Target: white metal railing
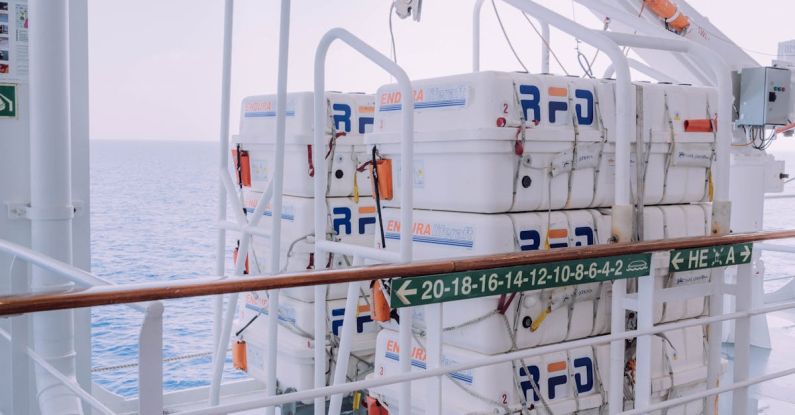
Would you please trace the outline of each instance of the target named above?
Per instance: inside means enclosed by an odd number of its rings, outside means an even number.
[[[163,401],[162,379],[163,375],[162,363],[163,305],[158,301],[126,304],[131,308],[144,314],[138,341],[138,357],[140,363],[138,367],[139,410],[141,414],[162,413]],[[113,283],[83,270],[57,260],[23,246],[0,239],[0,251],[12,257],[11,268],[15,266],[18,259],[56,274],[81,287],[92,287],[114,285]],[[74,380],[63,375],[27,345],[27,336],[15,335],[12,323],[12,332],[8,333],[0,330],[0,334],[13,344],[12,355],[14,361],[20,362],[29,358],[77,395],[93,408],[102,413],[112,413],[106,406],[87,392]],[[16,316],[11,319],[25,318],[23,316]],[[15,274],[9,271],[9,276]]]
[[[640,376],[651,378],[651,372],[636,371],[635,409],[622,412],[623,407],[611,407],[610,413],[626,415],[673,407],[688,402],[711,397],[733,391],[734,414],[746,414],[749,386],[795,373],[795,369],[788,369],[749,379],[749,343],[747,337],[742,335],[742,324],[748,325],[750,317],[795,308],[795,301],[752,307],[750,303],[752,275],[752,264],[738,265],[737,284],[725,284],[724,268],[716,268],[710,283],[706,284],[699,290],[690,290],[689,298],[708,295],[712,298],[728,295],[736,297],[736,311],[724,314],[720,313],[658,325],[650,324],[655,303],[673,298],[681,299],[682,290],[673,293],[670,289],[655,288],[654,280],[668,274],[669,254],[668,250],[653,252],[648,276],[639,277],[638,294],[614,294],[622,308],[610,311],[633,310],[637,312],[639,324],[637,329],[479,358],[470,361],[429,368],[421,372],[407,372],[355,382],[342,383],[281,395],[268,395],[210,407],[182,410],[179,414],[220,414],[333,396],[374,387],[439,377],[454,372],[579,348],[607,344],[631,338],[648,338],[655,334],[689,327],[719,324],[734,319],[739,327],[735,344],[734,375],[731,383],[720,387],[716,385],[697,393],[655,404],[643,400],[643,395],[651,393],[650,383],[643,381]],[[142,389],[139,404],[140,413],[160,413],[162,409],[162,389],[157,395],[153,395],[161,383],[160,359],[152,358],[159,350],[161,304],[153,301],[144,308],[149,311],[142,330],[143,349],[139,356],[141,363],[138,379],[157,385],[146,392]],[[16,245],[0,241],[0,250],[41,266],[84,284],[97,278],[83,271],[58,262]],[[41,363],[34,351],[27,350],[27,355],[38,364],[50,371],[78,395],[101,413],[113,413],[108,407],[53,368]],[[651,359],[651,344],[638,341],[637,352],[638,369],[643,359]],[[9,334],[2,332],[4,338],[14,340]],[[131,304],[139,310],[141,305]],[[720,340],[711,342],[720,345]],[[149,325],[150,318],[155,321]]]
[[[402,127],[401,146],[401,178],[400,209],[402,226],[400,232],[400,248],[398,253],[391,253],[376,249],[326,240],[316,236],[326,234],[327,224],[326,185],[328,168],[325,156],[319,151],[314,151],[314,163],[316,170],[314,178],[314,200],[315,258],[323,258],[330,253],[342,253],[353,256],[354,265],[362,265],[366,259],[406,263],[412,260],[412,255],[413,187],[407,184],[412,181],[414,149],[414,98],[410,78],[400,66],[354,35],[342,28],[335,28],[326,33],[320,41],[316,51],[314,73],[314,146],[318,149],[325,147],[326,133],[325,66],[328,49],[334,41],[340,40],[396,78],[401,94]],[[337,356],[338,360],[332,380],[335,385],[345,381],[351,348],[351,340],[354,333],[354,320],[361,283],[349,283],[340,345]],[[411,370],[411,330],[413,316],[411,312],[401,312],[400,341],[400,364],[402,372],[407,373]],[[315,341],[315,387],[325,386],[325,342]],[[314,308],[316,322],[326,320],[326,295],[323,287],[315,287]],[[436,341],[429,354],[428,366],[435,367],[441,366],[441,345]],[[409,382],[401,386],[400,404],[406,408],[411,402],[411,384]],[[331,398],[329,411],[330,415],[339,415],[343,396],[335,393]],[[314,339],[325,338],[326,325],[315,324]],[[325,402],[319,398],[315,403],[315,415],[322,415],[325,411]],[[429,319],[440,314],[442,308],[438,306],[428,306]],[[441,338],[441,327],[429,328],[430,336]],[[315,260],[315,270],[325,269],[324,261]],[[439,413],[441,407],[439,403],[432,406],[432,413]],[[437,379],[433,388],[441,391],[441,382]],[[272,341],[270,347],[275,349],[276,343]]]

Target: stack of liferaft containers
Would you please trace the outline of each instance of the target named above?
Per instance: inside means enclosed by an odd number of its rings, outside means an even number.
[[[326,93],[327,108],[326,145],[321,149],[313,148],[314,116],[314,93],[289,93],[287,98],[283,201],[280,267],[282,271],[305,271],[313,268],[316,261],[323,261],[328,268],[340,268],[350,266],[349,259],[342,256],[314,258],[314,231],[313,153],[320,152],[328,159],[329,173],[326,199],[329,215],[327,234],[328,239],[368,246],[372,245],[376,223],[376,209],[370,194],[370,172],[360,167],[370,158],[363,143],[363,134],[373,128],[374,95]],[[326,365],[333,369],[345,305],[346,288],[344,284],[330,285],[327,291],[328,321],[314,322],[313,287],[282,289],[278,313],[279,320],[277,377],[281,391],[302,390],[313,387],[314,324],[326,324],[330,333],[326,341],[330,363]],[[274,175],[274,159],[276,112],[276,95],[250,96],[243,101],[239,136],[234,137],[232,155],[237,169],[243,207],[249,219]],[[237,347],[244,347],[246,360],[237,364],[252,376],[264,382],[266,378],[266,357],[269,337],[266,317],[270,312],[267,292],[252,292],[246,294],[236,322]],[[351,379],[359,379],[372,371],[377,325],[373,322],[368,298],[363,296],[357,311],[357,327],[348,374]],[[271,270],[271,238],[254,236],[248,260],[251,273],[268,274]],[[270,232],[273,218],[269,204],[259,225],[261,231]]]
[[[415,151],[411,183],[400,183],[400,95],[396,85],[383,86],[376,95],[375,130],[364,139],[384,160],[392,160],[391,181],[395,187],[391,198],[381,198],[384,236],[376,235],[375,246],[398,251],[401,226],[412,226],[415,260],[434,259],[553,249],[606,243],[610,242],[615,156],[615,88],[614,81],[514,73],[484,72],[415,81]],[[707,235],[710,230],[710,174],[715,137],[710,120],[716,108],[716,93],[711,89],[681,85],[636,83],[644,160],[635,160],[635,143],[631,163],[642,163],[640,183],[633,177],[633,196],[643,198],[643,237],[648,240]],[[610,333],[611,282],[586,284],[526,292],[511,298],[498,296],[443,303],[443,364]],[[442,384],[442,406],[445,414],[489,413],[598,414],[606,408],[609,345],[557,352],[530,359],[468,370],[446,376]],[[706,386],[705,327],[668,331],[653,338],[653,398],[660,401]],[[378,334],[374,377],[399,373],[398,337],[394,320]],[[399,384],[373,388],[368,393],[391,413],[422,414],[426,400],[423,382],[414,382],[411,409],[398,408]],[[706,312],[704,296],[656,304],[656,324],[697,317]],[[704,270],[672,274],[655,281],[659,288],[708,283],[710,274]],[[416,334],[411,354],[413,371],[425,370],[422,308],[415,310]],[[414,224],[400,224],[400,186],[414,187]],[[633,359],[632,345],[628,342],[626,408],[632,407]],[[669,414],[695,414],[703,412],[703,401],[667,410]]]

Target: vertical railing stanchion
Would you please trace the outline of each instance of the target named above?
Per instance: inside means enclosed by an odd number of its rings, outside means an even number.
[[[30,413],[30,373],[31,366],[27,351],[29,347],[29,316],[25,315],[11,317],[10,325],[11,345],[11,373],[12,385],[11,396],[13,413],[21,414]],[[30,292],[30,284],[26,274],[29,266],[20,266],[20,261],[14,256],[9,274],[11,281],[11,294],[25,294]]]
[[[648,330],[653,328],[654,324],[655,297],[654,293],[655,287],[655,279],[662,274],[667,274],[669,256],[668,252],[658,252],[653,254],[649,277],[642,277],[638,279],[637,314],[637,330]],[[651,383],[652,371],[651,367],[652,335],[638,336],[636,343],[636,379],[634,400],[636,409],[648,407],[651,402]]]
[[[623,397],[625,346],[625,342],[623,339],[610,342],[609,357],[608,402],[610,415],[618,414],[623,411]],[[611,334],[620,334],[624,333],[626,328],[625,311],[625,300],[627,289],[626,280],[617,280],[612,283],[611,314]]]
[[[441,304],[432,304],[424,306],[424,312],[427,329],[427,369],[433,369],[438,368],[442,366],[443,305]],[[440,415],[442,408],[442,391],[441,387],[442,377],[434,377],[428,379],[426,389],[426,406],[425,410],[427,415]]]
[[[723,322],[716,322],[708,325],[708,335],[707,378],[707,388],[715,388],[719,387],[722,364],[722,334]],[[723,314],[724,280],[725,268],[719,268],[711,271],[710,283],[711,287],[711,293],[709,297],[709,316],[717,316]],[[706,411],[707,415],[718,415],[718,394],[707,398]]]
[[[737,383],[749,379],[750,361],[750,316],[738,317],[735,322],[734,355],[734,373],[733,382]],[[751,306],[751,297],[753,269],[753,264],[738,265],[737,274],[737,282],[734,290],[735,296],[736,311],[741,312],[749,311]],[[737,388],[733,393],[732,399],[733,415],[743,415],[749,413],[749,387]]]
[[[361,282],[349,282],[348,286],[346,302],[343,318],[343,323],[339,333],[340,341],[332,384],[336,385],[345,384],[352,346],[353,337],[356,333],[357,324],[356,323],[357,311],[362,284]],[[340,415],[343,394],[336,394],[331,397],[328,415]],[[355,267],[363,265],[364,261],[360,256],[354,256],[352,265]]]
[[[315,121],[313,146],[318,149],[326,147],[325,64],[328,50],[332,42],[339,39],[388,72],[397,80],[401,97],[402,120],[401,137],[401,179],[403,183],[411,183],[413,171],[414,98],[410,80],[405,72],[394,62],[344,29],[336,28],[329,31],[321,40],[316,50],[314,74],[314,117]],[[317,270],[323,268],[321,259],[324,252],[320,242],[325,240],[327,207],[325,201],[326,195],[325,191],[327,168],[325,157],[321,156],[322,152],[316,151],[314,155],[315,174],[314,193],[315,223],[315,261]],[[400,211],[402,226],[400,232],[400,262],[405,263],[412,262],[413,186],[402,186],[400,195],[401,201]],[[400,364],[401,372],[406,373],[410,372],[411,330],[413,325],[411,314],[404,309],[400,316]],[[411,381],[401,383],[399,406],[403,408],[410,407]],[[319,379],[316,367],[315,377],[316,383]],[[317,341],[315,347],[320,347]]]
[[[229,146],[228,139],[230,119],[231,64],[234,12],[234,0],[225,0],[224,7],[224,18],[221,99],[221,109],[219,143],[219,168],[225,175],[228,168]],[[215,273],[219,276],[225,275],[226,253],[226,230],[219,226],[217,232]],[[214,316],[213,321],[213,342],[214,350],[218,348],[222,329],[221,324],[222,323],[224,295],[216,295],[213,301]],[[218,221],[225,221],[227,217],[227,193],[219,175],[218,188]]]
[[[163,315],[164,308],[162,302],[152,302],[147,305],[139,337],[139,365],[138,369],[139,409],[139,414],[163,414],[163,408]]]

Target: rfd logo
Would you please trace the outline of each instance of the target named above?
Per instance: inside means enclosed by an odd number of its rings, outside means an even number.
[[[567,385],[570,379],[566,361],[548,363],[546,367],[547,375],[547,381],[544,386],[541,382],[541,369],[537,366],[520,367],[518,371],[522,392],[528,401],[538,402],[541,398],[533,387],[534,383],[541,393],[545,393],[548,400],[553,400],[560,396],[568,396],[568,390]],[[593,358],[585,356],[573,360],[571,369],[577,393],[584,394],[594,391],[595,381]]]
[[[540,89],[534,85],[519,85],[520,102],[525,120],[537,123],[541,121],[542,117],[542,112],[541,103],[542,99]],[[575,100],[575,110],[578,124],[587,126],[593,124],[594,120],[594,96],[591,91],[582,89],[576,89],[574,94]],[[547,92],[549,97],[548,102],[548,119],[551,124],[555,124],[558,118],[558,112],[565,112],[569,110],[568,97],[568,89],[560,87],[549,87]],[[532,111],[532,118],[529,112]]]
[[[333,121],[336,131],[343,131],[347,133],[351,132],[352,128],[351,122],[352,112],[350,105],[339,103],[332,104],[333,116]],[[365,134],[367,125],[374,125],[374,117],[368,117],[360,116],[358,120],[358,134]]]
[[[371,315],[369,306],[365,305],[360,305],[358,308],[358,314],[356,318],[356,333],[359,334],[364,333],[365,329],[365,324],[373,322]],[[339,308],[337,309],[332,309],[331,313],[332,317],[332,332],[334,336],[339,336],[339,331],[343,324],[345,309],[343,308]]]
[[[353,232],[352,217],[353,219],[353,211],[347,207],[335,207],[331,210],[334,216],[332,223],[335,234],[340,235],[351,235]],[[359,218],[358,216],[357,235],[368,235],[374,233],[374,226],[376,222],[375,211],[375,207],[369,206],[358,207]]]
[[[524,230],[519,232],[520,248],[523,251],[532,251],[541,249],[542,240],[540,232],[534,229]],[[581,226],[574,229],[573,247],[584,246],[589,246],[595,244],[594,230],[588,226]],[[568,229],[550,229],[547,235],[549,239],[549,246],[551,249],[560,248],[566,248],[570,246],[568,235]]]

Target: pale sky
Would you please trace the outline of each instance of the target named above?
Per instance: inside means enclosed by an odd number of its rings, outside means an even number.
[[[223,0],[90,0],[89,5],[91,104],[91,138],[96,139],[218,140],[223,11]],[[413,80],[471,71],[471,25],[473,0],[423,0],[422,22],[394,19],[398,61]],[[389,54],[388,12],[392,0],[292,0],[289,91],[313,90],[313,61],[316,46],[321,36],[332,27],[345,27],[384,53]],[[237,131],[238,109],[244,96],[275,92],[279,4],[279,0],[236,0],[232,93],[232,134]],[[747,50],[766,53],[750,53],[760,63],[769,64],[780,40],[795,39],[795,27],[792,23],[795,7],[791,0],[755,0],[751,2],[731,0],[690,0],[690,4],[704,14],[730,38]],[[390,81],[388,76],[343,45],[337,44],[329,52],[327,86],[329,90],[373,92],[381,85]],[[491,6],[487,1],[483,9],[481,69],[522,70],[510,52],[496,23]],[[540,41],[518,11],[498,1],[497,6],[513,42],[531,72],[538,72]],[[569,0],[539,0],[543,4],[594,29],[602,24],[587,10]],[[553,47],[569,72],[581,75],[572,38],[553,30]],[[595,73],[601,74],[607,63],[603,57],[595,66]],[[552,71],[563,74],[553,60]],[[591,56],[592,50],[583,44],[586,55]]]

